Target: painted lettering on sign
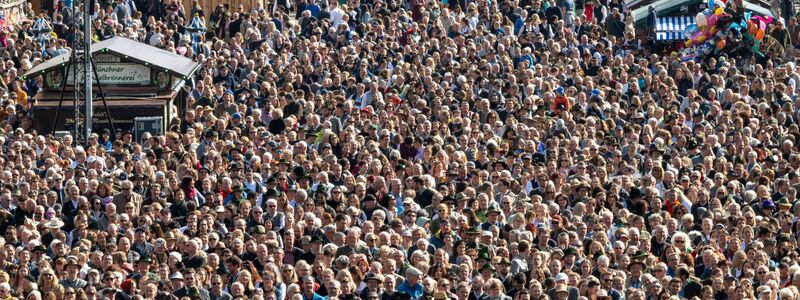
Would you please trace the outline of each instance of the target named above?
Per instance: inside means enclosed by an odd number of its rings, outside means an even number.
[[[149,85],[151,82],[150,68],[146,66],[135,64],[100,64],[96,67],[98,75],[101,84],[120,85]],[[72,72],[69,70],[67,82],[72,83]],[[97,83],[97,80],[93,77],[94,82]]]

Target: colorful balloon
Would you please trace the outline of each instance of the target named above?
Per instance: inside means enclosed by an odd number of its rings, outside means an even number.
[[[720,15],[724,13],[724,9],[720,7],[720,8],[715,9],[714,14],[716,15]]]
[[[697,24],[691,24],[686,27],[685,27],[683,32],[683,36],[687,38],[693,35],[694,33],[698,31],[698,27]]]
[[[760,41],[763,40],[764,36],[765,36],[765,32],[763,30],[759,30],[755,36],[756,40]]]
[[[716,48],[718,50],[722,50],[726,45],[726,40],[724,39],[720,39],[717,41]]]
[[[750,21],[748,23],[748,33],[753,36],[758,32],[758,27],[754,22]]]
[[[701,12],[696,15],[695,22],[696,23],[698,27],[705,27],[707,24],[707,20],[706,15]]]
[[[718,16],[716,14],[712,14],[712,15],[707,17],[707,25],[710,26],[714,26],[716,25],[718,20]]]

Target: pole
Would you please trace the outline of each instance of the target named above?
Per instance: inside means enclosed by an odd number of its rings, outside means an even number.
[[[82,116],[80,104],[81,92],[80,85],[80,81],[82,77],[80,70],[81,67],[78,60],[80,54],[79,51],[82,47],[79,34],[81,31],[78,21],[78,7],[77,0],[73,0],[71,3],[72,21],[74,32],[73,39],[73,43],[71,51],[71,62],[73,85],[73,109],[74,117],[73,119],[74,125],[73,135],[77,145],[83,143],[81,128]]]
[[[93,123],[93,92],[92,67],[91,51],[92,23],[90,11],[93,9],[88,6],[89,1],[84,1],[83,11],[84,15],[83,19],[84,23],[84,51],[83,55],[84,57],[84,74],[85,114],[86,123],[85,128],[86,132],[84,138],[88,145],[89,137],[92,133]]]
[[[68,61],[63,73],[62,84],[61,91],[59,99],[59,103],[56,111],[55,120],[54,120],[52,132],[55,133],[57,126],[59,123],[59,119],[62,106],[64,98],[64,94],[66,89],[68,73],[70,69],[72,63],[71,59],[70,61]]]
[[[105,93],[103,90],[102,85],[99,78],[99,75],[96,68],[96,63],[95,65],[92,58],[92,68],[95,78],[95,80],[99,82],[98,83],[99,94],[104,106],[106,113],[107,119],[111,128],[111,132],[116,132],[116,130],[111,113],[106,101]]]

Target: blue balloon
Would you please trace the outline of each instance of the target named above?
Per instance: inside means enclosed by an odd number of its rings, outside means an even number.
[[[698,25],[694,23],[692,24],[691,24],[684,28],[683,35],[684,38],[688,38],[693,34],[699,30]]]

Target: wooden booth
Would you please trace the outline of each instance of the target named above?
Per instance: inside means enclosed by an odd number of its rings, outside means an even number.
[[[109,120],[99,91],[102,87],[115,129],[134,130],[135,120],[160,118],[160,133],[167,131],[165,127],[178,111],[172,106],[185,98],[186,93],[184,87],[200,65],[191,59],[123,37],[116,37],[92,44],[91,53],[99,78],[99,82],[92,76],[94,81],[93,116],[93,129],[97,131],[110,127]],[[25,74],[26,78],[41,76],[44,83],[43,91],[36,95],[33,110],[35,129],[41,133],[51,133],[55,125],[56,131],[69,130],[74,129],[73,90],[72,71],[68,70],[70,53],[53,58],[38,65]],[[63,89],[63,100],[57,121],[56,116]],[[66,87],[62,86],[66,75]]]

